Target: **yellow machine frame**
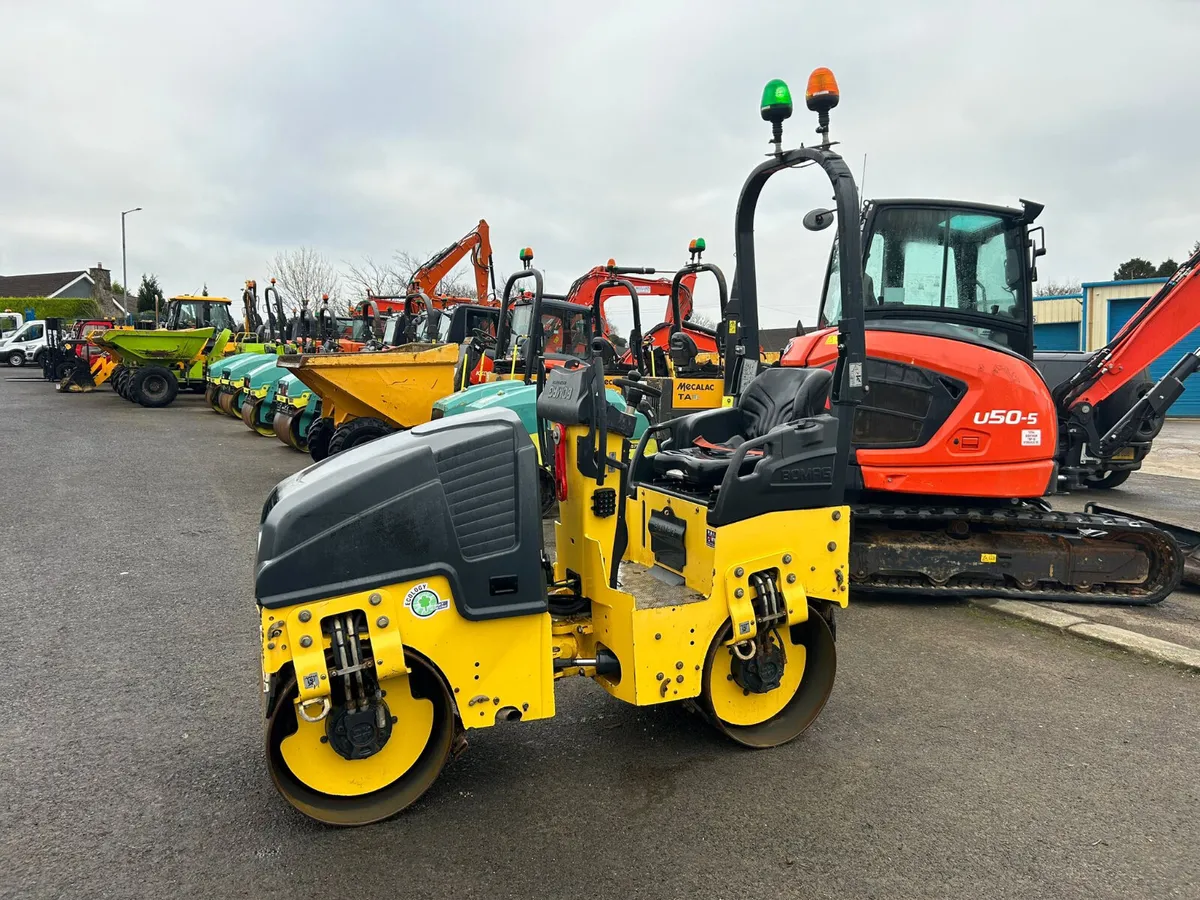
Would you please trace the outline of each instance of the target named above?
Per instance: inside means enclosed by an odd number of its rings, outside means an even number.
[[[624,560],[647,569],[657,564],[641,522],[648,521],[651,512],[668,509],[687,524],[687,564],[679,572],[695,595],[695,603],[658,606],[608,585],[616,517],[597,517],[590,501],[596,482],[581,475],[576,454],[578,431],[568,428],[562,432],[568,466],[567,495],[587,498],[581,502],[562,503],[556,527],[555,579],[565,579],[568,571],[580,574],[592,604],[592,615],[555,622],[556,656],[595,658],[598,647],[607,647],[622,661],[619,681],[587,669],[576,673],[593,676],[613,696],[639,706],[695,697],[700,693],[704,659],[726,620],[733,625],[729,645],[757,637],[749,574],[768,569],[778,570],[788,601],[788,626],[806,622],[810,614],[808,597],[818,597],[843,607],[847,604],[849,507],[778,512],[716,528],[708,527],[705,508],[640,485],[625,514],[630,537]],[[621,438],[609,438],[609,455],[620,458]]]

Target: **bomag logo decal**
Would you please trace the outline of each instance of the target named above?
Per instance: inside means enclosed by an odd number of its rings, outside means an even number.
[[[783,469],[781,473],[782,481],[790,483],[820,483],[831,482],[833,475],[831,466],[818,466],[804,467],[798,466]]]
[[[711,381],[676,381],[674,385],[674,392],[673,405],[678,408],[697,407],[713,407],[717,405],[718,396],[723,388],[723,382],[715,380]]]

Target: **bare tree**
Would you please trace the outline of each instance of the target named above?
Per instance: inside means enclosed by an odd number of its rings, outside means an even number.
[[[1039,285],[1035,291],[1035,296],[1039,297],[1072,295],[1080,293],[1082,289],[1080,280],[1068,278],[1060,281],[1050,281]]]
[[[399,272],[391,262],[379,262],[369,256],[364,256],[361,262],[357,264],[346,263],[347,269],[347,280],[356,293],[374,296],[389,296],[404,293],[408,279]]]
[[[341,287],[341,280],[336,268],[320,253],[313,248],[303,247],[277,253],[270,264],[281,296],[293,314],[301,308],[316,310],[324,294],[328,294],[331,304],[337,305]]]

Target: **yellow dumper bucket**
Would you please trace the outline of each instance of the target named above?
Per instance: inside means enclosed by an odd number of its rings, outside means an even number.
[[[430,421],[434,402],[454,391],[454,371],[460,355],[459,344],[448,344],[414,350],[402,348],[379,352],[290,355],[280,357],[278,365],[291,371],[322,399],[323,416],[332,414],[336,425],[348,418],[378,418],[397,428],[409,428]]]

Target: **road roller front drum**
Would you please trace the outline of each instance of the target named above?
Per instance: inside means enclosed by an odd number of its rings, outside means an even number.
[[[295,674],[288,672],[271,703],[266,732],[268,768],[275,785],[289,803],[304,814],[330,825],[360,826],[388,818],[415,802],[433,783],[450,757],[457,727],[452,697],[442,676],[428,660],[410,651],[404,656],[410,674],[376,680],[365,620],[361,611],[334,616],[323,623],[330,694],[301,704]]]

